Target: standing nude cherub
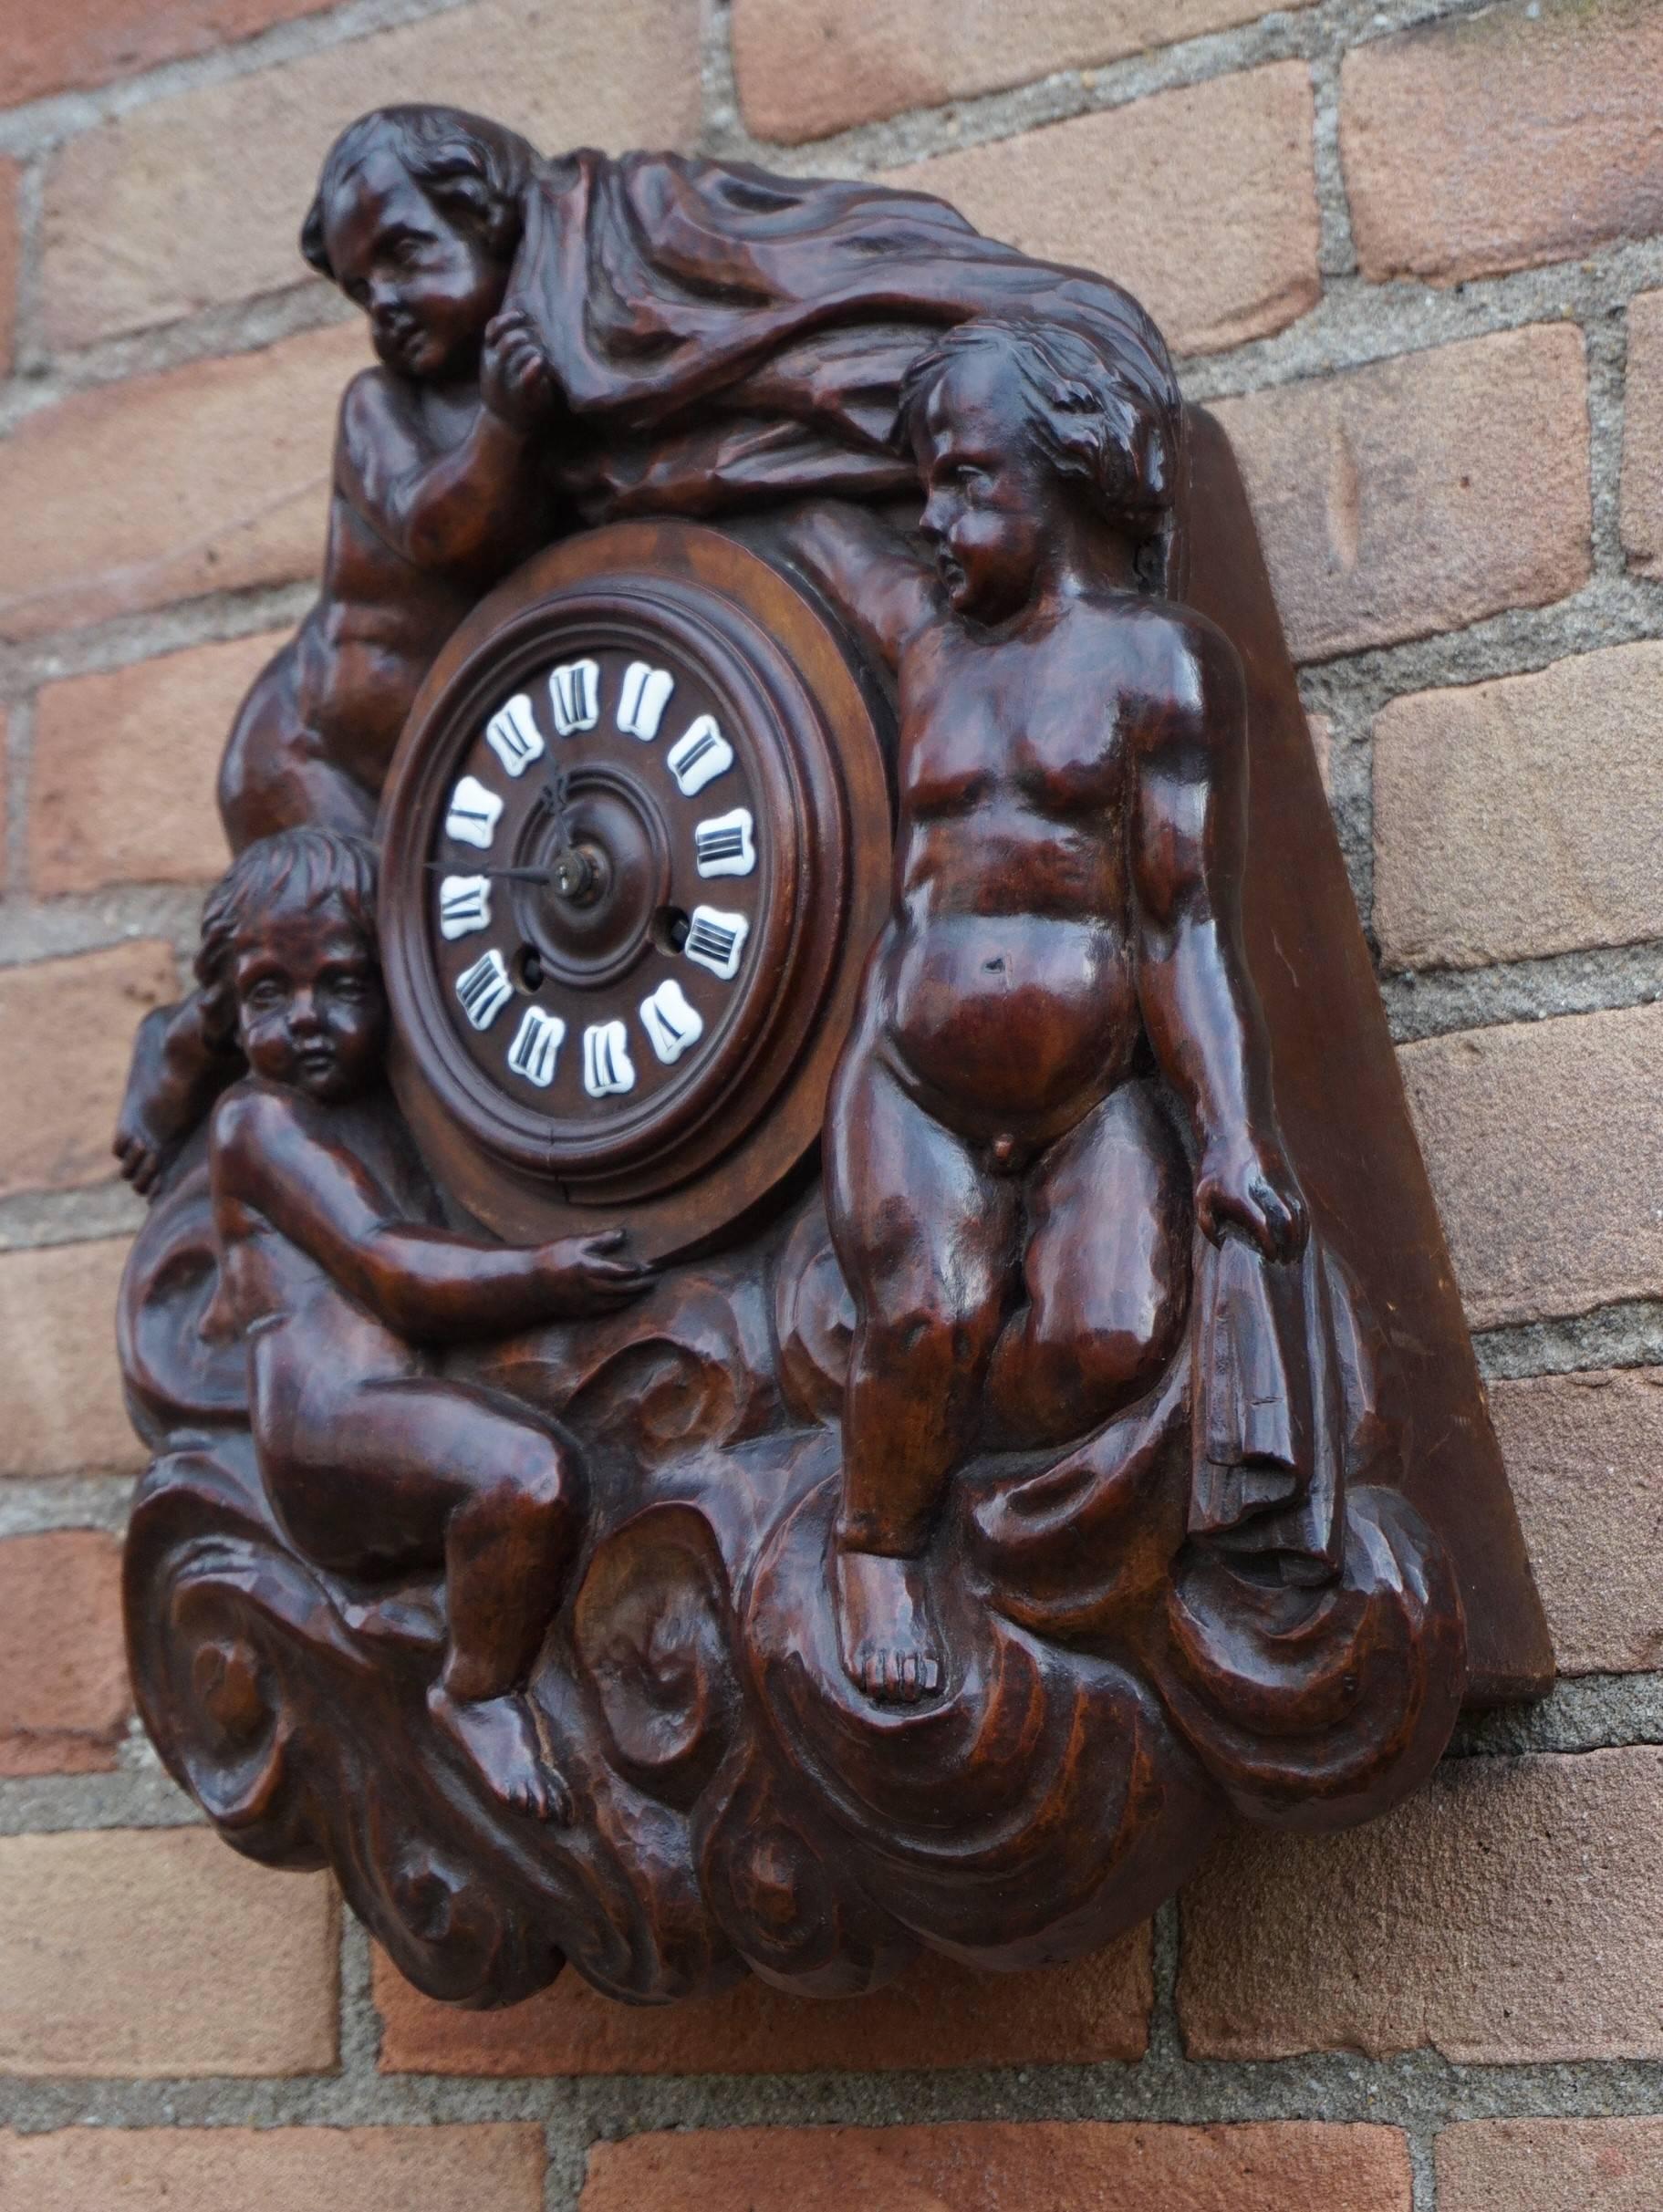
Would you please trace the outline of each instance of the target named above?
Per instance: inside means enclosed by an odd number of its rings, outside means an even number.
[[[259,836],[305,824],[369,835],[386,771],[414,697],[442,646],[487,590],[551,536],[550,501],[533,441],[559,403],[549,368],[523,315],[501,312],[535,154],[527,142],[498,125],[453,109],[413,105],[379,109],[353,123],[331,147],[300,240],[305,258],[367,314],[379,362],[348,385],[339,410],[321,594],[296,633],[257,677],[234,723],[220,774],[219,806],[234,854]],[[151,1189],[172,1146],[194,1127],[234,1069],[214,1052],[195,998],[151,1015],[141,1027],[115,1146],[123,1171],[142,1192]]]
[[[1079,335],[1032,320],[988,318],[960,324],[909,371],[899,421],[919,464],[934,575],[872,516],[829,504],[806,511],[793,540],[805,566],[872,633],[899,673],[899,797],[893,912],[874,950],[827,1112],[827,1215],[857,1314],[845,1400],[843,1501],[836,1534],[836,1596],[844,1667],[870,1697],[911,1701],[942,1687],[946,1656],[927,1604],[920,1561],[951,1472],[980,1439],[1045,1443],[1080,1434],[1152,1386],[1174,1351],[1187,1306],[1190,1213],[1215,1243],[1233,1222],[1267,1260],[1295,1256],[1306,1233],[1304,1206],[1275,1127],[1263,1020],[1242,960],[1238,904],[1245,832],[1245,686],[1235,649],[1205,618],[1139,587],[1172,473],[1179,430]],[[1138,1066],[1144,1039],[1190,1127],[1192,1170]]]
[[[256,842],[236,862],[208,900],[197,967],[204,1009],[234,1033],[249,1072],[218,1100],[209,1138],[213,1217],[223,1256],[219,1303],[246,1344],[253,1431],[261,1475],[274,1511],[301,1553],[327,1571],[359,1578],[443,1567],[449,1647],[427,1701],[435,1719],[502,1802],[544,1819],[570,1816],[566,1785],[544,1753],[523,1690],[579,1539],[578,1470],[566,1446],[485,1392],[437,1376],[431,1347],[511,1332],[550,1318],[608,1311],[646,1286],[648,1272],[618,1252],[621,1231],[520,1251],[411,1220],[397,1196],[402,1175],[374,1100],[381,1080],[387,1013],[377,957],[374,853],[360,839],[305,828]]]

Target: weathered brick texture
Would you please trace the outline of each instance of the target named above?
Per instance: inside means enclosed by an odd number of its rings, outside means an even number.
[[[1663,1120],[1657,1108],[1657,1070],[1663,1044],[1663,1008],[1655,1005],[1467,1032],[1409,1044],[1399,1057],[1471,1323],[1476,1327],[1586,1311],[1618,1300],[1663,1293],[1663,1242],[1650,1200],[1637,1206],[1636,1196],[1663,1187]]]
[[[1435,2150],[1439,2212],[1655,2212],[1663,2200],[1663,2119],[1632,2118],[1573,2120],[1532,2119],[1468,2123],[1443,2130]]]
[[[322,1874],[276,1874],[241,1858],[206,1828],[19,1835],[0,1839],[0,2072],[161,2078],[200,2075],[300,2075],[330,2067],[336,2056],[337,1895]]]
[[[0,1254],[0,1339],[6,1350],[0,1366],[0,1478],[130,1471],[141,1466],[145,1456],[127,1419],[110,1324],[128,1245],[122,1238],[61,1244]]]
[[[29,888],[38,898],[86,892],[125,882],[198,883],[215,876],[227,857],[214,802],[216,774],[227,731],[249,683],[282,641],[283,633],[266,633],[164,655],[137,665],[50,684],[37,697],[29,811]]]
[[[19,260],[19,197],[21,172],[17,162],[0,159],[0,377],[9,372],[12,363]]]
[[[110,1154],[111,1133],[127,1072],[133,1028],[146,1012],[175,996],[175,962],[171,947],[155,940],[0,970],[0,1030],[13,1045],[0,1059],[0,1196],[33,1189],[66,1189],[107,1181],[116,1171]]]
[[[0,1776],[87,1771],[111,1768],[130,1707],[120,1617],[120,1545],[114,1538],[96,1531],[68,1531],[0,1541]]]
[[[733,63],[746,126],[761,138],[793,143],[918,108],[1019,84],[1051,72],[1102,63],[1250,20],[1262,12],[1258,0],[1032,0],[1014,11],[1000,0],[957,0],[946,8],[934,0],[733,0]]]
[[[886,182],[912,184],[951,201],[980,228],[1043,257],[1103,270],[1126,285],[1149,309],[1180,352],[1211,351],[1282,328],[1314,305],[1320,292],[1309,78],[1304,64],[1288,61],[1169,93],[999,142],[952,152],[888,177]]]
[[[208,592],[291,581],[317,570],[323,552],[328,466],[339,396],[346,379],[370,360],[363,327],[352,321],[233,358],[208,360],[80,393],[27,417],[0,447],[0,512],[28,518],[28,526],[0,532],[0,637],[21,638],[145,610]]]
[[[1663,1369],[1642,1368],[1537,1377],[1492,1386],[1492,1409],[1562,1674],[1654,1669],[1663,1664],[1663,1579],[1658,1574],[1657,1533],[1663,1521]]]
[[[1582,334],[1575,328],[1542,326],[1494,335],[1219,403],[1214,410],[1236,446],[1264,543],[1281,613],[1295,658],[1307,660],[1460,627],[1508,607],[1544,605],[1576,589],[1590,575],[1588,430]]]
[[[380,2063],[385,2071],[492,2075],[694,2074],[893,2070],[1131,2061],[1145,2051],[1152,1987],[1149,1932],[1145,1927],[1076,1966],[1013,1976],[978,1973],[937,1958],[919,1963],[889,1989],[868,1998],[810,2002],[785,1996],[753,1979],[722,1997],[663,2010],[619,2007],[567,1972],[545,1994],[523,2006],[494,2013],[466,2013],[422,1998],[378,1956],[374,1991],[384,2022]]]
[[[1634,299],[1628,309],[1624,424],[1620,486],[1621,534],[1629,566],[1647,576],[1663,576],[1663,291],[1653,291]]]
[[[1573,257],[1618,238],[1647,236],[1663,228],[1663,140],[1656,128],[1656,87],[1663,64],[1663,12],[1645,0],[1511,0],[1361,46],[1346,57],[1342,73],[1341,147],[1359,261],[1364,275],[1376,282],[1409,274],[1443,283]]]
[[[598,2144],[591,2153],[581,2212],[1009,2212],[1019,2205],[1059,2212],[1099,2212],[1109,2205],[1143,2204],[1164,2212],[1279,2212],[1321,2205],[1349,2212],[1409,2212],[1412,2193],[1407,2144],[1399,2133],[1385,2127],[1293,2123],[1206,2128],[1077,2122],[881,2128],[752,2129],[639,2136],[626,2143]]]
[[[359,2212],[542,2212],[546,2160],[541,2129],[524,2124],[428,2126],[140,2129],[86,2128],[28,2135],[0,2133],[0,2200],[32,2212],[318,2212],[318,2207],[348,2207]]]
[[[43,271],[45,324],[55,345],[70,348],[299,282],[307,275],[295,242],[325,151],[337,131],[364,109],[401,100],[453,100],[523,130],[537,144],[681,145],[698,128],[700,0],[615,0],[607,7],[548,9],[541,0],[481,0],[372,39],[356,40],[299,61],[159,99],[72,140],[54,161],[47,187]],[[181,209],[213,205],[213,222],[181,221]]]
[[[330,5],[333,0],[7,0],[5,66],[0,105],[14,105],[68,89],[90,87],[131,75],[161,61],[203,52]]]
[[[1658,836],[1655,801],[1663,742],[1663,644],[1648,641],[1563,660],[1540,673],[1417,694],[1388,704],[1374,728],[1375,925],[1384,960],[1392,967],[1472,967],[1585,947],[1634,942],[1663,932],[1663,840]]]
[[[1255,2059],[1342,2048],[1377,2055],[1431,2044],[1453,2061],[1502,2063],[1663,2056],[1663,2013],[1657,1999],[1663,1944],[1657,1898],[1663,1877],[1663,1750],[1647,1747],[1517,1760],[1477,1758],[1446,1763],[1425,1791],[1383,1821],[1330,1838],[1297,1839],[1244,1833],[1221,1847],[1184,1895],[1180,2016],[1188,2051],[1199,2058]]]

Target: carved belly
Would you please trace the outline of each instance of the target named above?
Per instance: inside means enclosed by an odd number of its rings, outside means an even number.
[[[1136,1041],[1136,1009],[1127,950],[1117,931],[1045,919],[992,916],[936,919],[899,940],[887,965],[887,1022],[901,1065],[947,1107],[959,1106],[972,1128],[1034,1137],[1084,1112],[1124,1077]]]

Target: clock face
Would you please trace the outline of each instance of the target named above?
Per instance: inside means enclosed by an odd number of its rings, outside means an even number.
[[[752,740],[696,664],[666,649],[651,660],[599,634],[574,640],[588,649],[535,669],[491,711],[461,754],[427,865],[431,952],[454,1037],[481,1077],[579,1142],[698,1085],[746,1004],[775,888],[775,857]]]
[[[846,1027],[855,970],[881,914],[889,857],[887,806],[872,718],[823,618],[757,557],[707,530],[629,524],[543,555],[477,611],[436,666],[400,744],[383,807],[385,952],[398,1040],[393,1074],[419,1142],[464,1205],[516,1241],[560,1227],[630,1226],[642,1250],[712,1241],[815,1141],[835,1031]]]

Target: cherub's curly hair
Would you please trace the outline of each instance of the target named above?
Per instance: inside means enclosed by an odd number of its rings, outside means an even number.
[[[1170,527],[1182,434],[1182,404],[1174,375],[1151,378],[1131,371],[1074,329],[1037,317],[987,315],[957,323],[910,364],[902,379],[894,440],[903,452],[910,446],[920,410],[951,362],[976,350],[993,350],[1015,371],[1029,404],[1028,429],[1044,458],[1063,476],[1078,479],[1105,515],[1129,524],[1137,535],[1154,542]]]
[[[460,109],[425,104],[405,104],[377,109],[358,119],[338,137],[325,159],[317,189],[300,231],[300,251],[311,268],[333,281],[336,276],[325,243],[325,211],[329,199],[373,151],[389,149],[437,207],[470,223],[494,259],[507,263],[518,244],[523,222],[522,201],[537,158],[529,141],[500,125]]]
[[[249,845],[209,894],[204,905],[200,944],[194,965],[212,1032],[229,1038],[236,1025],[233,966],[237,941],[279,900],[293,900],[308,909],[338,898],[374,956],[378,947],[377,903],[378,861],[374,848],[364,839],[308,826],[279,832]]]

